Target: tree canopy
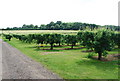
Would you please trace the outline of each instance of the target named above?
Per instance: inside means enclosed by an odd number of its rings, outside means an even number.
[[[29,25],[23,24],[23,26],[19,27],[11,27],[13,28],[8,27],[4,30],[83,30],[88,29],[92,30],[100,28],[104,28],[117,31],[120,31],[120,26],[108,25],[102,26],[94,24],[85,23],[77,22],[65,22],[67,23],[60,21],[55,22],[51,21],[50,23],[46,24],[41,24],[40,26],[31,24]]]

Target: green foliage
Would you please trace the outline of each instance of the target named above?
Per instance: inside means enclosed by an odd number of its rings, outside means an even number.
[[[31,24],[29,25],[24,24],[22,27],[17,27],[9,28],[8,26],[7,30],[85,30],[87,26],[88,27],[92,30],[95,29],[99,28],[98,27],[98,25],[94,24],[83,23],[79,22],[71,22],[65,23],[61,21],[53,22],[53,21],[47,24],[42,24],[39,26]]]
[[[76,45],[77,41],[78,43],[77,36],[75,35],[66,35],[65,38],[65,43],[70,44],[72,44],[71,47],[73,50],[73,46]]]
[[[94,53],[88,53],[87,59],[88,58],[92,58],[94,55]]]
[[[109,52],[105,51],[103,52],[103,56],[107,57],[108,53]]]
[[[98,52],[102,52],[102,54],[104,50],[110,50],[111,48],[111,43],[110,45],[111,41],[110,36],[111,36],[111,32],[107,31],[103,31],[105,30],[101,31],[98,31],[96,34],[94,44],[95,51],[98,53]]]
[[[83,35],[82,37],[83,32],[78,32],[77,35],[78,42],[82,43]]]
[[[88,49],[92,49],[93,48],[94,36],[95,36],[93,32],[86,31],[84,32],[83,33],[81,37],[82,37],[82,45],[86,46]]]
[[[50,34],[48,38],[48,41],[51,46],[51,48],[49,49],[53,50],[53,44],[57,42],[58,41],[57,38],[57,34]]]
[[[28,43],[32,43],[33,39],[35,39],[35,35],[34,34],[30,34],[28,35],[27,36],[27,41]]]
[[[111,32],[106,30],[101,30],[97,32],[95,37],[95,41],[94,42],[93,47],[96,53],[100,54],[99,55],[98,59],[100,60],[103,52],[106,56],[107,53],[104,51],[108,51],[111,50],[112,46],[111,41]]]
[[[63,39],[63,35],[59,34],[55,34],[55,38],[53,39],[55,39],[55,43],[58,44],[59,44],[60,47],[60,43],[61,43]]]
[[[13,36],[9,35],[4,34],[5,38],[9,40],[10,41],[12,37]]]
[[[84,30],[88,29],[92,31],[96,29],[100,29],[103,28],[114,31],[120,31],[120,26],[108,25],[103,26],[95,24],[84,23],[80,22],[65,22],[67,23],[60,21],[55,22],[51,21],[50,23],[46,24],[41,24],[40,26],[31,24],[29,25],[24,24],[22,27],[15,27],[11,28],[7,27],[7,28],[3,30]]]
[[[44,39],[44,43],[47,44],[49,43],[49,39],[48,39],[50,35],[51,34],[43,34]]]
[[[35,43],[39,44],[43,44],[44,43],[45,37],[44,36],[40,34],[36,34],[34,37],[34,38],[37,42]]]
[[[113,37],[115,37],[113,39],[115,43],[118,47],[120,50],[120,33],[115,33]]]

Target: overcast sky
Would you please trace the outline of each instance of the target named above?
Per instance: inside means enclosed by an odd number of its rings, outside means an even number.
[[[55,21],[72,22],[77,22],[94,23],[100,25],[118,25],[118,1],[120,0],[0,0],[0,28],[13,27],[19,27],[23,25],[24,24],[32,24],[40,26],[38,25],[42,24],[46,24],[52,21],[57,22]]]

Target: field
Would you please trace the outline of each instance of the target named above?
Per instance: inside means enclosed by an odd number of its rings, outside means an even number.
[[[35,43],[33,43],[31,44],[22,42],[17,39],[13,38],[11,39],[13,40],[9,41],[3,38],[6,41],[14,47],[18,49],[25,54],[36,61],[41,63],[47,68],[58,74],[60,76],[65,79],[118,79],[118,66],[117,62],[119,61],[101,61],[94,59],[87,58],[88,54],[92,52],[86,52],[87,49],[82,46],[76,46],[73,48],[81,48],[79,49],[64,49],[66,48],[70,48],[70,46],[68,46],[54,47],[54,50],[44,50],[42,49],[46,49],[50,48],[49,45],[44,45],[44,47],[37,48]],[[3,33],[7,33],[22,34],[40,33],[54,33],[71,34],[75,34],[79,31],[71,31],[55,30],[57,31],[49,30],[25,30],[21,31],[3,31]],[[118,54],[118,50],[117,48],[113,50],[107,53],[111,54]],[[97,54],[94,55],[97,56]]]
[[[34,34],[39,33],[44,34],[49,33],[53,33],[66,34],[75,34],[79,31],[78,30],[74,31],[76,30],[3,30],[2,33],[7,34],[11,34],[9,33],[16,34]]]

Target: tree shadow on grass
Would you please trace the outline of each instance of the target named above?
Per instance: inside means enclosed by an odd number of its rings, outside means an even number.
[[[78,48],[65,48],[60,50],[77,50],[85,48],[86,47],[80,47]]]
[[[42,51],[40,50],[47,52],[56,52],[57,50],[57,52],[62,50],[52,49],[54,50],[46,49],[40,49],[36,48],[35,51]]]
[[[57,48],[56,50],[55,46],[53,50],[52,50],[49,48],[44,48],[40,46],[39,47],[37,46],[31,46],[26,48],[35,48],[35,51],[45,50],[48,51],[57,51],[70,50],[79,50],[85,48],[85,47],[72,48]]]
[[[52,49],[54,50],[46,49],[42,49],[45,51],[50,52],[60,51],[62,50]]]
[[[31,47],[27,47],[30,48],[37,48],[37,46],[29,46]]]
[[[84,50],[86,51],[81,51],[84,52],[94,52],[94,50]]]

